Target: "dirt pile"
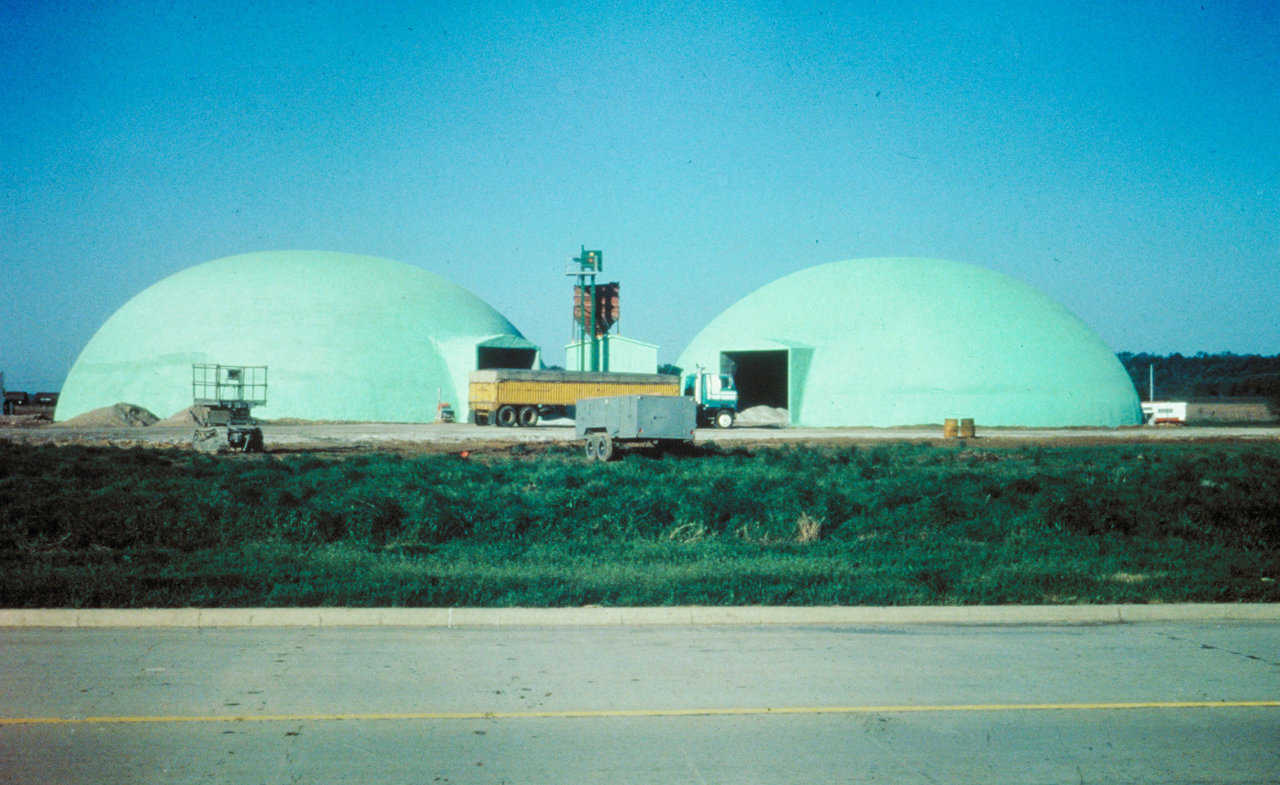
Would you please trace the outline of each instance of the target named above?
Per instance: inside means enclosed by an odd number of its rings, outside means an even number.
[[[155,426],[203,426],[206,421],[209,406],[195,405],[179,411],[162,420],[156,421]]]
[[[152,425],[159,419],[156,415],[142,407],[129,403],[121,402],[113,405],[89,411],[55,424],[59,426],[77,428],[114,427],[143,427]]]

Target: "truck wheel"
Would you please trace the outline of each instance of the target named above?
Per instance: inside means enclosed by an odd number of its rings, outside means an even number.
[[[539,414],[538,409],[534,406],[522,406],[518,412],[518,424],[523,427],[531,427],[537,424],[539,419]]]
[[[604,462],[612,460],[615,454],[615,448],[612,438],[606,433],[598,434],[597,441],[597,460]]]
[[[585,440],[585,454],[588,461],[594,461],[598,460],[598,440],[595,434],[587,434]]]
[[[499,408],[493,416],[495,425],[502,427],[511,427],[517,424],[518,416],[517,410],[514,406],[506,405]]]
[[[717,428],[728,428],[732,426],[734,421],[734,416],[733,412],[727,409],[720,409],[714,416],[714,423]]]

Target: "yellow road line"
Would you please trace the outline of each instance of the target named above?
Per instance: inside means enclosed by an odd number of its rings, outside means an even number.
[[[310,714],[103,716],[77,718],[71,717],[0,717],[0,725],[159,724],[173,723],[282,722],[314,721],[442,720],[683,717],[696,716],[791,715],[974,712],[1101,711],[1150,709],[1280,708],[1280,700],[1253,701],[1168,701],[1069,703],[913,705],[782,707],[772,707],[604,710],[368,713],[332,713]]]

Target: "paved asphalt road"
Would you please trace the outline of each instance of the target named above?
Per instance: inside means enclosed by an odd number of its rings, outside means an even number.
[[[443,629],[0,629],[0,783],[331,782],[426,783],[953,783],[1280,782],[1280,624],[1242,622],[1041,627],[1026,626],[710,627]]]

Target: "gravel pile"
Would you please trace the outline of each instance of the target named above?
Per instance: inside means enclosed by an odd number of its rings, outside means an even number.
[[[735,419],[735,425],[742,427],[786,427],[789,422],[789,411],[784,408],[778,408],[761,405],[748,408],[738,413]]]

